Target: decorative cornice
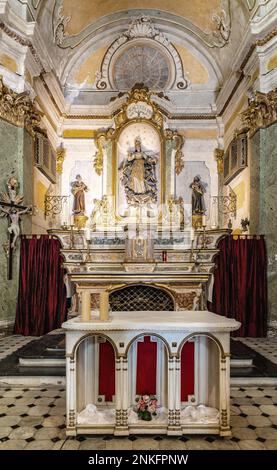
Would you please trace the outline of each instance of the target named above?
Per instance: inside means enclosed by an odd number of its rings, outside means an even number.
[[[26,91],[18,94],[6,86],[4,85],[2,76],[0,76],[0,117],[5,120],[17,126],[26,128],[31,135],[34,135],[35,129],[40,125],[42,113],[37,110],[29,96],[29,92]]]
[[[214,155],[217,162],[217,168],[218,174],[223,174],[223,162],[224,150],[222,149],[216,148],[214,151]]]
[[[35,61],[39,66],[41,70],[41,73],[45,73],[45,70],[43,65],[31,41],[26,39],[11,29],[2,21],[0,21],[0,30],[1,30],[8,36],[23,46],[28,47]]]
[[[258,129],[267,127],[277,121],[277,87],[276,89],[266,94],[258,91],[256,91],[250,99],[249,106],[241,115],[242,124],[246,127],[249,133],[250,137],[253,136]]]
[[[256,40],[255,45],[258,46],[262,46],[266,44],[268,42],[274,37],[277,36],[277,29],[274,29],[268,33],[264,38]]]

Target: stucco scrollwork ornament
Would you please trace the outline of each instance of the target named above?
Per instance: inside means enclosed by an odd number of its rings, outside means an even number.
[[[56,149],[56,170],[58,174],[62,174],[63,170],[63,165],[65,157],[66,151],[62,144]]]
[[[196,307],[197,303],[199,300],[199,294],[195,291],[191,291],[193,292],[189,292],[175,293],[174,295],[178,310],[194,310]]]
[[[9,122],[17,126],[26,128],[31,135],[34,135],[35,128],[39,127],[41,119],[41,114],[35,107],[29,95],[29,91],[25,91],[21,93],[17,93],[12,90],[3,84],[3,76],[0,76],[0,117]]]
[[[101,69],[96,75],[95,88],[101,90],[110,90],[117,89],[126,90],[135,84],[133,83],[126,87],[126,73],[122,77],[122,60],[130,72],[127,75],[132,77],[134,82],[143,81],[145,85],[153,89],[164,89],[183,90],[187,88],[189,84],[188,78],[185,74],[180,57],[176,49],[163,33],[154,26],[150,17],[144,15],[132,20],[127,30],[120,35],[118,39],[114,41],[107,51],[102,63]],[[164,82],[150,83],[146,83],[149,79],[148,75],[151,71],[151,65],[156,59],[155,67],[161,67],[163,72],[161,75],[166,77]],[[143,76],[141,71],[138,77],[138,71],[141,68],[137,62],[143,54]],[[141,54],[135,54],[131,51],[136,48],[141,48]],[[143,45],[139,44],[138,40],[144,38],[148,41]],[[131,74],[135,74],[134,78]]]
[[[166,140],[173,140],[175,143],[175,171],[178,176],[182,171],[184,167],[184,155],[182,149],[184,142],[184,137],[179,134],[176,130],[169,129],[165,129],[164,133]]]
[[[214,150],[214,154],[217,164],[217,168],[218,174],[223,174],[223,164],[224,150],[219,148],[217,148]]]
[[[251,100],[249,100],[249,107],[241,114],[241,118],[243,125],[248,129],[250,137],[260,128],[264,128],[268,126],[277,121],[277,87],[276,89],[266,94],[258,91],[254,93]]]
[[[163,127],[164,119],[162,114],[158,107],[152,99],[151,96],[157,96],[160,98],[168,99],[163,93],[159,93],[151,92],[148,88],[143,86],[143,84],[137,84],[132,88],[131,92],[126,93],[127,100],[118,113],[114,117],[116,129],[120,128],[124,124],[128,121],[137,120],[147,120],[151,121],[154,125],[160,129]],[[122,96],[121,92],[119,95]]]
[[[93,159],[93,166],[96,173],[99,177],[102,173],[103,169],[103,163],[104,153],[106,142],[107,139],[111,139],[115,131],[112,127],[108,129],[103,131],[98,132],[95,142],[97,149]]]
[[[58,10],[56,26],[54,28],[54,38],[55,42],[58,46],[62,46],[63,43],[66,36],[66,32],[65,32],[67,24],[68,24],[71,19],[70,15],[67,17],[63,15],[63,6],[61,5]]]
[[[216,47],[221,48],[228,44],[230,38],[231,30],[231,5],[230,0],[225,0],[222,4],[223,8],[219,11],[215,12],[212,16],[213,28],[211,32],[207,34],[207,39],[209,39],[208,43],[209,47]]]
[[[128,29],[126,33],[125,33],[127,37],[131,39],[134,38],[138,38],[143,37],[148,38],[152,38],[159,34],[159,32],[154,26],[149,16],[142,16],[133,20],[130,24]]]

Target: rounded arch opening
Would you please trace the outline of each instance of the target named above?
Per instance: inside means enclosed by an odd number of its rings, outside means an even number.
[[[165,311],[175,311],[175,303],[172,294],[166,290],[159,287],[151,286],[143,284],[133,284],[115,290],[110,293],[109,300],[112,311]]]
[[[115,372],[116,350],[114,343],[110,338],[101,333],[91,333],[82,337],[76,345],[74,353],[76,358],[76,398],[77,424],[82,424],[85,422],[92,424],[97,424],[103,421],[107,423],[114,424],[116,419],[112,410],[115,406]]]
[[[178,349],[178,355],[180,359],[180,392],[181,414],[181,425],[187,425],[193,423],[203,422],[203,424],[218,424],[220,419],[220,377],[221,361],[223,350],[221,343],[212,335],[208,333],[192,333],[183,339]]]

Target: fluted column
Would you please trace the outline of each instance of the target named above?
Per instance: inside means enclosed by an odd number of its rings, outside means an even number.
[[[67,395],[66,400],[67,428],[66,431],[67,435],[76,435],[76,408],[77,404],[76,389],[76,376],[75,359],[70,356],[66,356],[66,376],[67,384],[66,391]]]
[[[180,371],[181,363],[180,358],[176,358],[175,363],[175,426],[176,428],[180,427],[180,423],[181,405],[181,369]]]
[[[175,403],[175,358],[173,357],[169,357],[168,360],[168,428],[172,427],[174,425]]]
[[[220,358],[220,435],[225,436],[230,435],[230,428],[229,419],[230,421],[229,412],[229,405],[230,397],[229,390],[230,364],[230,360],[229,355],[225,356],[225,355]]]

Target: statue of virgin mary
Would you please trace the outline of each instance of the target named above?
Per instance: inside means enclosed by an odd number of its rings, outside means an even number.
[[[121,181],[124,186],[128,204],[132,205],[154,203],[157,201],[157,186],[156,169],[157,157],[148,155],[141,149],[141,140],[138,136],[135,140],[135,147],[134,151],[129,151],[127,157],[120,168],[122,171]]]

